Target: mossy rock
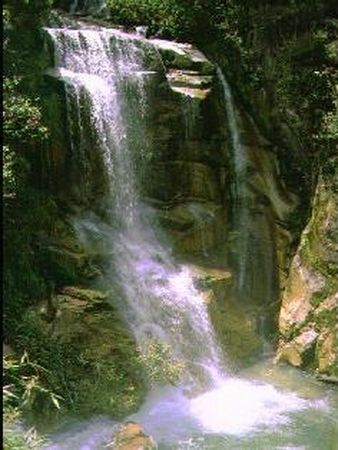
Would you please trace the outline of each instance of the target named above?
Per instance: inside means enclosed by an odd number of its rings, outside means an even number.
[[[106,293],[78,286],[67,286],[50,301],[43,302],[27,311],[21,326],[21,332],[16,344],[17,350],[28,352],[30,358],[45,369],[47,374],[43,381],[51,391],[60,396],[61,413],[74,415],[89,416],[95,414],[103,414],[118,418],[122,417],[136,410],[145,395],[145,379],[136,344],[129,331],[112,304],[112,300]],[[46,405],[38,410],[33,406],[34,415],[51,417]]]
[[[279,322],[281,341],[278,352],[281,358],[297,366],[306,367],[329,376],[336,374],[338,369],[337,334],[338,284],[337,280],[338,268],[338,200],[336,183],[338,172],[338,159],[334,158],[327,161],[318,180],[317,190],[314,198],[312,216],[302,235],[299,247],[292,264],[289,278],[283,298]],[[306,337],[311,334],[316,337],[316,342],[311,343],[311,349],[307,349]]]

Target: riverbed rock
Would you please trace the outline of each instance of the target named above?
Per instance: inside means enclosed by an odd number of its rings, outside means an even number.
[[[281,349],[278,355],[278,360],[284,360],[290,362],[293,366],[297,367],[306,366],[309,359],[313,358],[315,344],[318,338],[318,333],[314,330],[312,325],[309,329],[305,330],[295,338],[291,341],[284,345]]]
[[[216,332],[217,340],[222,348],[228,364],[234,363],[238,366],[244,366],[255,360],[257,357],[263,353],[264,345],[264,337],[260,329],[259,322],[260,313],[258,308],[252,307],[247,309],[240,303],[228,298],[222,304],[218,304],[214,301],[209,301],[208,308],[212,323]]]
[[[282,306],[279,319],[280,341],[277,359],[284,359],[294,366],[308,367],[317,372],[329,376],[337,376],[338,370],[338,181],[338,158],[333,158],[326,163],[319,178],[311,218],[302,235],[298,250],[293,260],[289,277],[282,301]]]
[[[121,426],[116,435],[113,441],[107,448],[114,450],[156,450],[157,446],[155,442],[151,436],[147,435],[139,424],[134,422],[127,422]]]

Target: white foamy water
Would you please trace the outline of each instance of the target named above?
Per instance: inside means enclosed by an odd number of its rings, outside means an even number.
[[[207,392],[191,401],[190,409],[193,416],[196,417],[206,431],[216,433],[223,433],[236,435],[249,433],[255,430],[287,424],[289,420],[288,414],[291,412],[300,411],[308,406],[306,401],[291,393],[283,393],[270,384],[263,384],[251,382],[237,378],[229,378],[217,389]]]
[[[229,378],[218,388],[191,399],[187,398],[180,390],[172,387],[160,388],[150,392],[140,411],[127,418],[142,424],[145,431],[153,436],[161,450],[284,450],[298,449],[315,450],[335,450],[336,437],[338,432],[337,417],[338,396],[325,390],[323,386],[302,376],[292,369],[288,374],[281,371],[283,383],[299,385],[299,391],[293,392],[273,383],[267,383],[258,379],[254,381],[243,378]],[[107,419],[98,417],[88,422],[79,423],[62,432],[51,437],[51,441],[43,448],[50,450],[103,450],[116,431],[116,423]],[[313,393],[307,398],[299,394],[305,391]],[[275,369],[277,378],[279,370]]]

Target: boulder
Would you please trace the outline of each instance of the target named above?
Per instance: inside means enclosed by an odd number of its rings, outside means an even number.
[[[194,283],[198,289],[205,293],[205,298],[208,299],[208,304],[212,296],[219,304],[223,304],[227,293],[228,293],[232,285],[232,275],[230,271],[225,269],[205,267],[196,265],[190,265],[191,270],[193,275]]]
[[[154,450],[158,448],[152,437],[145,433],[140,425],[134,422],[127,422],[121,426],[113,440],[111,444],[109,444],[107,448],[114,450]]]
[[[296,367],[306,367],[309,363],[309,361],[314,353],[315,344],[318,338],[318,334],[313,328],[309,328],[303,332],[294,339],[281,347],[277,356],[277,360],[283,360],[288,362],[292,365]]]

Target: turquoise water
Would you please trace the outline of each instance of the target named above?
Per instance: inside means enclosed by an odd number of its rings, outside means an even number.
[[[215,390],[207,392],[193,398],[188,398],[178,389],[172,387],[160,388],[151,392],[139,412],[127,418],[140,423],[148,434],[152,435],[158,444],[159,450],[183,450],[194,449],[223,450],[338,450],[338,390],[336,386],[322,383],[290,367],[276,367],[269,361],[254,366],[227,380]],[[99,417],[87,422],[79,423],[50,437],[50,443],[44,447],[49,450],[103,450],[113,436],[118,424],[106,418]]]

